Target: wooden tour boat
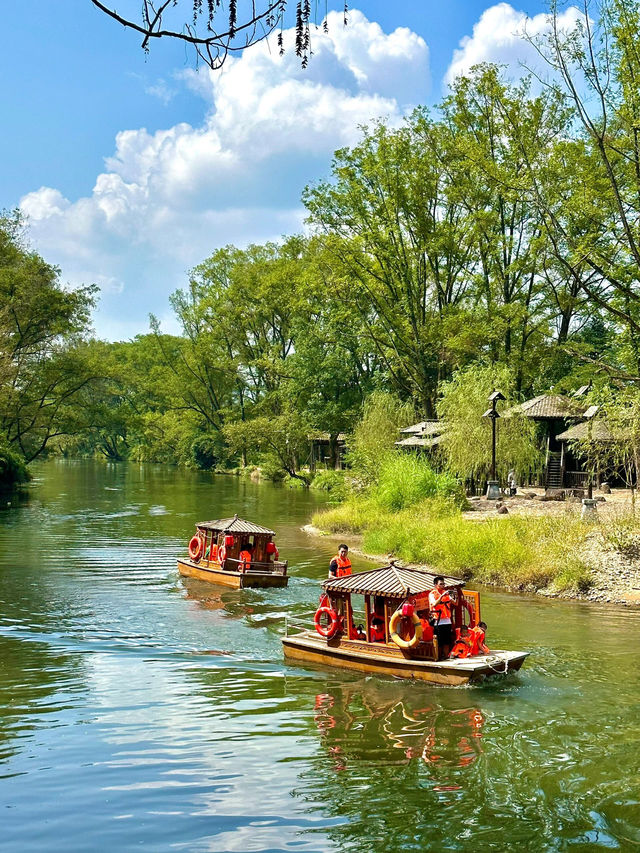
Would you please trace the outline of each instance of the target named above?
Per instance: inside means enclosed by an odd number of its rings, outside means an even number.
[[[393,565],[323,581],[324,592],[315,615],[316,630],[299,629],[291,635],[287,626],[283,643],[285,657],[297,661],[344,667],[378,674],[417,679],[445,685],[460,685],[481,680],[488,676],[518,671],[529,653],[502,650],[463,658],[438,660],[437,638],[424,634],[418,614],[428,611],[428,594],[433,588],[436,575],[419,570],[404,568]],[[445,584],[453,600],[452,621],[455,627],[467,626],[472,627],[481,621],[479,592],[463,590],[464,581],[445,576]],[[384,642],[373,642],[371,621],[377,616],[384,624]],[[355,627],[362,614],[362,609],[354,610],[353,596],[364,596],[363,626]],[[323,624],[326,617],[330,624]]]
[[[235,516],[231,518],[202,522],[196,524],[196,533],[189,542],[189,558],[178,558],[178,569],[181,575],[238,589],[249,587],[282,587],[288,584],[287,561],[280,561],[278,551],[273,541],[274,531]],[[252,558],[248,561],[241,558],[241,552],[246,551],[249,546]]]

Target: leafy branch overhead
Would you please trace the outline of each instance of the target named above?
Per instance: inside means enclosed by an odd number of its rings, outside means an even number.
[[[129,3],[131,11],[123,12],[99,0],[90,0],[95,7],[118,23],[142,36],[141,45],[144,51],[149,51],[152,41],[161,39],[181,41],[194,49],[198,59],[214,70],[220,69],[229,54],[237,53],[275,33],[280,54],[285,50],[283,32],[290,16],[295,30],[295,53],[300,59],[303,68],[307,66],[311,52],[311,28],[318,25],[319,16],[324,17],[321,26],[326,31],[327,0],[298,0],[294,3],[290,0],[197,0],[142,0],[142,5]],[[347,23],[347,2],[343,7],[343,21]]]

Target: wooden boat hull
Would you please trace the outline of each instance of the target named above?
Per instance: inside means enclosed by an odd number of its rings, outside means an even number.
[[[529,652],[494,651],[490,654],[463,659],[440,661],[412,658],[408,652],[389,646],[349,640],[327,641],[313,631],[304,631],[282,639],[285,657],[296,661],[347,668],[383,675],[415,679],[442,685],[457,686],[479,681],[491,675],[502,674],[519,670]]]
[[[288,583],[288,575],[282,573],[253,571],[241,572],[230,570],[223,570],[214,564],[208,566],[204,564],[198,564],[188,559],[179,559],[177,563],[179,572],[182,576],[195,578],[199,580],[236,589],[259,587],[285,587]]]

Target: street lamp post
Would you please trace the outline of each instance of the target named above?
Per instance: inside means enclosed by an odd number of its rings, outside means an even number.
[[[496,476],[496,424],[497,420],[500,416],[497,411],[497,401],[506,399],[500,391],[494,390],[487,400],[491,403],[491,407],[482,415],[491,419],[492,429],[492,454],[491,477],[488,482],[486,500],[497,500],[501,497],[499,483]]]

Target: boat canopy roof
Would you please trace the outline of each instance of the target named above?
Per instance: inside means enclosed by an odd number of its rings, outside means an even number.
[[[195,526],[199,529],[209,530],[219,532],[241,533],[254,534],[266,534],[271,536],[275,535],[275,531],[270,529],[242,519],[236,515],[230,518],[200,522]]]
[[[434,580],[439,574],[412,568],[403,568],[392,564],[384,567],[341,577],[328,579],[322,583],[326,592],[340,592],[401,598],[430,591],[434,585]],[[464,580],[444,575],[445,583],[447,587],[464,586]]]

